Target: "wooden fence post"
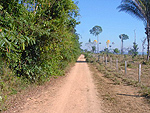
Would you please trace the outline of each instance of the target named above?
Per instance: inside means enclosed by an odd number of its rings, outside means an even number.
[[[141,81],[141,64],[139,64],[139,69],[138,80],[139,84]]]
[[[105,63],[107,66],[107,58],[106,56]]]

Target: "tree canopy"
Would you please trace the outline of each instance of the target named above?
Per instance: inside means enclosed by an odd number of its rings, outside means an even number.
[[[101,27],[96,25],[96,26],[93,27],[90,31],[90,33],[94,35],[94,36],[98,36],[102,31],[102,28]]]
[[[124,34],[120,34],[122,35],[119,35],[119,37],[121,40],[125,40],[129,39],[128,35]]]

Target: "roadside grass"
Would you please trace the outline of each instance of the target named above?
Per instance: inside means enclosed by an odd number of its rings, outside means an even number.
[[[123,83],[123,84],[135,86],[133,87],[139,87],[141,89],[139,93],[143,96],[145,96],[148,102],[150,103],[150,82],[149,78],[150,74],[150,62],[146,62],[143,58],[142,56],[138,56],[133,59],[132,56],[126,55],[114,55],[112,54],[108,56],[108,62],[106,66],[105,61],[98,60],[97,54],[95,55],[93,55],[95,57],[93,58],[91,53],[90,57],[87,56],[89,55],[86,55],[88,59],[88,61],[86,62],[92,63],[96,68],[99,71],[103,74],[104,74],[104,77],[108,78],[113,81],[115,85],[119,85]],[[142,67],[142,72],[141,81],[139,84],[138,79],[138,64],[141,64],[139,63],[143,64]],[[109,58],[111,57],[114,60],[119,59],[118,62],[118,71],[116,71],[115,63],[114,62],[110,68]],[[124,69],[125,61],[127,61],[127,75],[125,75]],[[105,54],[101,56],[106,56]]]
[[[9,100],[10,96],[14,95],[23,90],[27,88],[30,84],[30,83],[27,79],[20,77],[18,77],[14,76],[14,74],[8,67],[4,66],[0,69],[1,70],[0,81],[0,99],[1,97],[0,102],[0,111],[6,110],[8,106],[7,105],[7,100]]]
[[[100,91],[102,94],[103,101],[104,100],[108,101],[106,102],[111,102],[115,103],[116,101],[114,97],[112,96],[110,92],[112,91],[106,89],[110,88],[106,85],[106,83],[98,74],[96,70],[97,70],[95,67],[95,65],[89,65],[90,67],[90,69],[93,73],[93,77],[96,82],[96,84],[98,87],[97,88],[99,89],[98,92]],[[103,88],[106,87],[108,88]]]

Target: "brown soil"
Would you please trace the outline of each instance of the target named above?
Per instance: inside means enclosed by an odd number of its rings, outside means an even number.
[[[99,100],[98,99],[97,92],[93,82],[92,75],[90,71],[87,63],[85,62],[84,55],[81,55],[75,65],[66,76],[60,79],[54,83],[55,84],[46,88],[48,89],[42,89],[40,93],[40,91],[38,91],[30,96],[28,96],[25,98],[22,106],[16,105],[14,108],[7,111],[5,112],[8,113],[55,113],[101,113],[101,105]]]

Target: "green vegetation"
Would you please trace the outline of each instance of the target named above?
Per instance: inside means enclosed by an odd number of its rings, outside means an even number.
[[[96,47],[94,46],[92,46],[92,52],[94,53],[96,51]]]
[[[138,49],[138,43],[137,45],[135,41],[133,44],[133,48],[128,51],[128,54],[132,55],[133,58],[138,55],[138,51],[139,47]]]
[[[10,95],[15,94],[22,89],[26,87],[31,83],[41,84],[46,81],[48,81],[51,76],[59,76],[64,74],[64,70],[68,63],[76,61],[76,60],[80,53],[80,45],[79,40],[78,42],[79,37],[76,32],[75,28],[79,23],[76,19],[79,15],[77,5],[71,0],[27,0],[26,1],[22,0],[3,0],[0,4],[0,64],[0,110],[4,109],[4,106],[1,106],[5,101],[7,96]]]
[[[119,49],[117,48],[115,48],[114,51],[115,54],[119,54]]]

